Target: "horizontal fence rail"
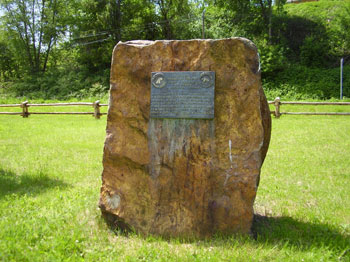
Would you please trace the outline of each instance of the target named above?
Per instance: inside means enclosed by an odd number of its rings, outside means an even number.
[[[58,103],[44,103],[40,104],[36,103],[29,103],[27,100],[19,104],[0,104],[0,108],[5,107],[19,107],[23,110],[20,112],[0,112],[0,115],[20,115],[25,118],[32,114],[33,115],[91,115],[98,119],[103,115],[106,115],[107,113],[100,113],[100,107],[104,106],[108,106],[108,104],[101,104],[100,101],[90,102],[80,102]],[[268,104],[274,105],[275,109],[274,111],[270,111],[272,115],[278,118],[282,115],[331,115],[350,116],[350,112],[280,112],[281,105],[335,105],[350,106],[350,102],[299,102],[281,101],[278,96],[274,101],[268,101]],[[94,108],[94,112],[29,112],[29,107],[54,107],[57,106],[90,106]]]
[[[275,110],[269,112],[273,115],[277,118],[278,118],[282,115],[335,115],[350,116],[350,112],[281,112],[280,109],[281,105],[285,104],[286,105],[342,105],[340,106],[349,105],[350,107],[350,102],[292,102],[288,101],[282,102],[279,97],[276,97],[274,101],[268,101],[268,104],[271,104],[275,106]]]
[[[52,103],[32,104],[27,101],[25,101],[20,104],[0,104],[0,107],[20,107],[22,110],[22,112],[0,112],[0,115],[20,115],[24,118],[28,118],[27,117],[32,114],[35,115],[91,115],[98,119],[103,115],[105,115],[108,113],[101,113],[100,111],[100,107],[104,106],[108,106],[108,104],[101,104],[100,101],[90,102],[80,102],[58,103]],[[90,106],[94,108],[94,112],[29,112],[29,107],[54,107],[57,106]]]

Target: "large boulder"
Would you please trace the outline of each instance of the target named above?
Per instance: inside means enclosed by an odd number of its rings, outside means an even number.
[[[158,41],[141,41],[119,42],[113,52],[111,71],[111,84],[106,136],[103,161],[102,185],[100,199],[100,207],[103,214],[118,226],[132,228],[140,233],[166,236],[199,237],[206,237],[216,233],[230,234],[235,233],[250,233],[253,217],[253,206],[259,182],[260,170],[267,152],[271,130],[271,121],[269,108],[261,86],[259,58],[256,47],[248,39],[239,38],[218,40]],[[215,113],[213,119],[176,118],[150,118],[151,80],[152,72],[165,72],[166,71],[215,71]]]

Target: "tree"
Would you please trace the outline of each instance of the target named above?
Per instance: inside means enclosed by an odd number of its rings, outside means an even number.
[[[218,7],[225,10],[225,15],[230,14],[231,22],[233,26],[238,26],[244,29],[252,35],[256,36],[266,34],[271,43],[272,37],[272,20],[275,9],[279,13],[281,13],[283,9],[283,5],[285,4],[286,0],[211,0],[210,4]]]
[[[350,2],[346,2],[345,4],[344,2],[343,8],[344,12],[340,15],[340,30],[339,34],[341,38],[341,40],[340,42],[342,43],[341,48],[341,53],[348,56],[350,55],[350,8]]]
[[[26,70],[32,73],[46,72],[51,50],[58,42],[60,36],[63,36],[66,29],[63,19],[67,5],[68,0],[1,0],[0,4],[4,14],[2,18],[3,26],[7,29],[8,39],[11,44],[15,47],[17,59],[24,63]]]
[[[13,53],[10,49],[6,41],[5,35],[5,31],[0,26],[0,82],[4,81],[8,81],[11,78],[15,76],[18,70],[18,65],[15,63]]]
[[[77,60],[80,65],[86,68],[89,73],[95,73],[99,71],[108,70],[110,66],[111,55],[113,48],[117,42],[135,39],[156,39],[159,35],[156,28],[152,26],[152,22],[156,21],[155,9],[150,0],[82,0],[75,1],[73,15],[69,23],[70,32],[71,36],[70,40],[77,52]]]
[[[5,42],[0,42],[0,81],[6,81],[8,80],[15,75],[17,66],[14,61],[12,55],[11,51],[10,51]]]
[[[190,9],[189,0],[154,0],[155,5],[156,5],[158,10],[159,10],[158,14],[160,19],[159,23],[162,28],[163,38],[170,39],[179,38],[175,36],[181,35],[181,31],[175,32],[178,25],[176,23],[181,22],[177,20],[189,16],[191,10]]]

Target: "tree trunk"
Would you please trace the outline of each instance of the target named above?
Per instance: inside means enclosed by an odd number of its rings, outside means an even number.
[[[170,21],[168,15],[171,4],[172,6],[172,1],[169,1],[167,8],[164,1],[165,0],[160,0],[160,2],[158,2],[164,23],[162,25],[164,37],[167,39],[172,39],[173,37],[173,35]]]
[[[272,0],[268,0],[269,16],[269,41],[271,45],[272,39]]]

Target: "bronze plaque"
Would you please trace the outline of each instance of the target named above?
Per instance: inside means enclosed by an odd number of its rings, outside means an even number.
[[[215,80],[215,72],[211,71],[175,71],[173,72],[152,72],[151,79],[151,100],[150,117],[155,118],[179,118],[202,119],[214,119],[214,102]]]

